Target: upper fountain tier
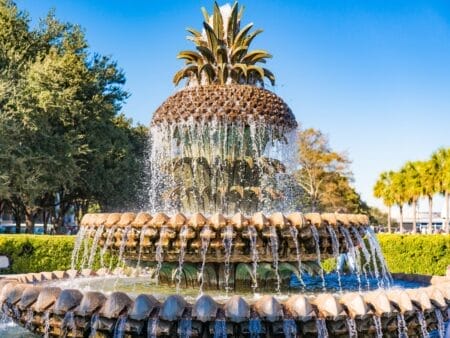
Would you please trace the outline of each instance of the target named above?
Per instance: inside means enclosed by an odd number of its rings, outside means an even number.
[[[153,117],[152,124],[157,124],[165,122],[174,123],[183,121],[186,122],[191,120],[202,121],[206,121],[217,120],[221,122],[240,122],[245,125],[254,122],[261,122],[267,125],[282,127],[286,130],[291,130],[297,128],[297,123],[291,110],[285,102],[275,94],[267,90],[253,86],[245,85],[230,84],[228,85],[210,85],[191,87],[181,90],[167,99],[156,111]]]

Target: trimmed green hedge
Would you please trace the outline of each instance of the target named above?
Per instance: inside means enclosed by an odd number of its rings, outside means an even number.
[[[0,235],[0,255],[6,255],[10,260],[10,267],[6,269],[0,269],[0,273],[4,274],[15,273],[23,273],[62,270],[67,270],[71,268],[71,259],[75,241],[75,236],[67,236],[63,235],[59,236],[41,235]],[[99,268],[99,254],[97,253],[93,268]],[[110,256],[105,254],[105,262],[109,262]],[[83,246],[79,255],[79,261],[83,253]]]
[[[447,267],[450,265],[450,235],[423,235],[425,234],[415,235],[379,234],[378,237],[383,253],[390,271],[394,273],[408,273],[430,275],[445,275]]]
[[[397,272],[433,275],[444,275],[447,267],[450,263],[450,236],[442,235],[411,235],[379,234],[378,238],[391,273]],[[71,269],[71,257],[75,239],[74,236],[21,235],[0,235],[0,255],[8,256],[11,264],[10,268],[0,270],[1,273],[20,273]],[[332,270],[335,264],[334,260],[327,260],[322,263],[325,270]],[[98,256],[93,268],[99,268]],[[105,256],[105,262],[109,262],[110,258]],[[84,253],[82,247],[79,257]]]

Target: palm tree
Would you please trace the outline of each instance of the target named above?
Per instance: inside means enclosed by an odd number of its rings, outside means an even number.
[[[391,209],[395,202],[393,195],[393,190],[392,186],[393,182],[393,177],[394,173],[391,171],[387,172],[380,173],[380,176],[373,189],[374,196],[382,199],[384,204],[388,207],[388,232],[391,232]]]
[[[432,156],[432,162],[437,164],[438,175],[437,176],[438,191],[445,195],[445,208],[446,212],[445,219],[445,224],[444,229],[446,233],[449,233],[449,219],[450,213],[449,209],[450,181],[450,148],[439,148]]]
[[[397,172],[394,172],[392,176],[392,194],[396,205],[398,206],[400,214],[400,220],[399,225],[400,229],[400,233],[404,233],[403,222],[403,210],[404,204],[408,201],[407,198],[406,175],[401,171]]]
[[[431,233],[433,228],[432,222],[433,216],[432,212],[433,206],[433,197],[439,190],[439,184],[438,180],[439,170],[439,162],[432,159],[431,160],[418,162],[417,168],[419,169],[421,190],[421,195],[428,198],[429,212],[428,229],[428,233]]]
[[[417,167],[417,163],[413,162],[407,162],[401,170],[401,171],[405,177],[405,182],[406,186],[405,193],[405,197],[408,203],[412,205],[413,211],[413,223],[412,232],[416,234],[417,228],[417,204],[419,199],[421,195],[421,187],[420,174]]]
[[[255,50],[249,51],[250,45],[254,38],[262,32],[260,29],[250,32],[253,26],[252,22],[241,29],[241,20],[243,12],[243,7],[238,8],[238,2],[234,3],[232,7],[228,4],[221,7],[215,2],[212,16],[202,7],[204,19],[202,32],[190,28],[186,29],[191,35],[187,38],[195,44],[196,50],[186,50],[179,53],[177,58],[185,60],[185,67],[175,74],[173,81],[176,85],[183,79],[187,79],[187,86],[215,84],[228,84],[232,83],[241,84],[259,85],[264,86],[264,79],[268,78],[273,86],[276,79],[271,71],[259,65],[273,56],[263,50]]]

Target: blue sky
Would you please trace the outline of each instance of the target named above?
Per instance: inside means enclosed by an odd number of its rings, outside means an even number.
[[[450,146],[450,1],[410,1],[340,0],[331,1],[293,0],[248,0],[239,2],[246,7],[244,22],[253,22],[265,31],[255,40],[254,47],[269,50],[274,56],[268,64],[277,77],[277,85],[271,89],[283,98],[291,107],[302,126],[318,128],[328,135],[334,149],[347,152],[352,161],[356,188],[371,205],[381,205],[372,196],[372,187],[380,172],[389,169],[397,169],[407,160],[425,159],[440,146]],[[123,109],[126,115],[143,124],[149,124],[153,112],[175,89],[171,81],[174,73],[183,65],[176,57],[177,51],[191,47],[186,38],[185,28],[189,26],[200,29],[202,19],[200,7],[212,8],[212,1],[184,0],[140,0],[130,1],[108,0],[16,0],[19,7],[27,11],[34,20],[45,15],[50,8],[55,8],[57,17],[62,20],[80,24],[84,29],[92,51],[113,57],[126,74],[127,80],[126,88],[132,94]]]

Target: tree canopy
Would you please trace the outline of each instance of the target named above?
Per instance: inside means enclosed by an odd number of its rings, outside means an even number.
[[[133,202],[138,194],[136,190],[144,149],[146,130],[141,126],[134,127],[131,121],[118,114],[128,94],[123,88],[126,78],[114,60],[90,51],[83,31],[78,25],[60,22],[52,12],[35,28],[30,27],[29,17],[11,1],[0,0],[0,200],[14,212],[18,223],[23,215],[31,232],[37,214],[44,212],[58,219],[70,205],[87,208],[90,203],[99,204],[102,209],[117,209]],[[55,206],[63,212],[59,215],[54,214]]]

